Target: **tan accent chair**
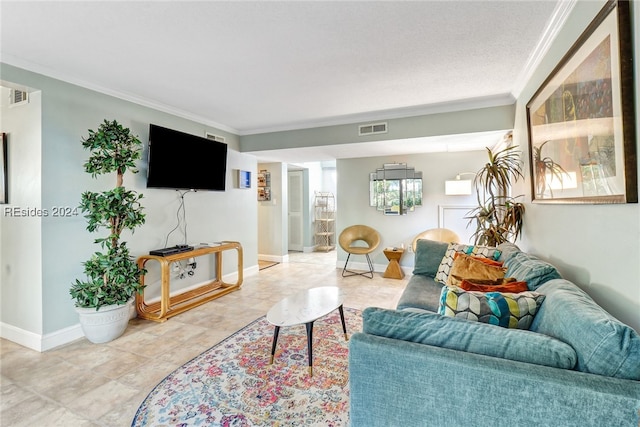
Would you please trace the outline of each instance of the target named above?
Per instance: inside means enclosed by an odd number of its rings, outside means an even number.
[[[459,236],[453,231],[448,229],[442,228],[436,228],[427,230],[417,235],[414,239],[412,243],[412,248],[415,253],[417,243],[419,239],[425,239],[443,242],[450,243],[458,243],[460,240]]]
[[[369,278],[373,278],[373,265],[369,255],[379,246],[381,239],[380,234],[374,229],[365,225],[354,225],[346,228],[341,232],[338,241],[340,246],[348,255],[343,269],[342,276],[345,277],[356,275],[361,275]],[[358,272],[347,270],[347,265],[352,254],[359,255],[365,255],[369,267],[369,271],[362,272]],[[352,245],[359,241],[365,242],[367,246]]]

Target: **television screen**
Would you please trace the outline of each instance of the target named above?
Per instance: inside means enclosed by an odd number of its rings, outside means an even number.
[[[147,181],[147,188],[158,188],[181,189],[224,191],[226,180],[227,144],[220,142],[151,124],[149,132],[149,147]]]

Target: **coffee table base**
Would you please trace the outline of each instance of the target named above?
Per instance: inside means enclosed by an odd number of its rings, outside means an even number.
[[[305,323],[307,339],[308,361],[308,365],[309,375],[313,377],[313,369],[312,362],[313,360],[312,349],[313,329],[314,321]],[[273,364],[274,358],[278,337],[280,330],[280,326],[275,326],[273,340],[272,344],[270,364]],[[345,340],[348,340],[348,335],[346,329],[346,322],[345,322],[343,306],[341,304],[338,308],[340,314],[341,322],[345,338]]]

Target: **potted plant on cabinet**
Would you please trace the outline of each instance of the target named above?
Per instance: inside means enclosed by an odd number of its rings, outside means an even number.
[[[512,197],[509,193],[512,182],[516,182],[520,178],[524,178],[522,171],[522,162],[516,146],[510,146],[495,153],[491,149],[487,148],[489,160],[476,174],[473,182],[477,192],[478,207],[469,212],[470,223],[475,221],[476,229],[473,235],[476,244],[481,245],[494,246],[507,241],[515,241],[521,233],[525,208],[523,203],[517,201],[521,196]]]
[[[141,156],[141,141],[116,121],[104,121],[96,131],[89,130],[89,136],[82,139],[83,147],[92,153],[83,167],[95,179],[98,175],[116,172],[116,185],[113,189],[99,193],[88,191],[82,193],[80,207],[88,222],[87,231],[93,232],[103,228],[108,229],[108,235],[95,239],[95,243],[100,245],[102,252],[95,252],[88,261],[83,263],[86,280],[75,280],[70,291],[80,318],[81,325],[86,338],[95,343],[109,342],[123,334],[130,317],[130,305],[136,293],[141,293],[140,277],[144,272],[131,256],[125,242],[120,240],[121,232],[125,229],[133,230],[144,223],[145,217],[140,201],[143,196],[125,188],[123,184],[123,176],[127,170],[137,174],[135,163]]]

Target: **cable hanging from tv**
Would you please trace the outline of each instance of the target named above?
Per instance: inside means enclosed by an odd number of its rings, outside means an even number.
[[[182,227],[181,231],[182,231],[184,238],[184,245],[187,245],[188,240],[187,237],[187,232],[186,209],[185,202],[184,198],[187,193],[191,192],[195,192],[195,190],[188,190],[181,192],[179,190],[175,190],[178,192],[180,199],[180,203],[176,212],[177,224],[167,235],[165,241],[165,247],[167,247],[168,241],[171,234]]]

